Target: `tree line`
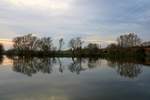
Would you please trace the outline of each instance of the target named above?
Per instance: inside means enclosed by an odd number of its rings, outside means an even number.
[[[118,44],[111,43],[113,44],[108,45],[108,48],[114,48],[118,47],[122,48],[126,48],[138,46],[141,46],[142,42],[141,38],[135,33],[130,33],[122,35],[121,35],[116,39],[117,43]]]
[[[8,55],[28,55],[35,56],[33,55],[46,56],[59,56],[63,55],[68,56],[87,56],[93,55],[98,56],[104,54],[102,53],[106,53],[105,50],[107,51],[107,52],[115,49],[119,50],[135,47],[141,47],[142,40],[141,39],[136,33],[127,33],[129,34],[120,35],[116,40],[117,43],[113,43],[109,44],[106,48],[103,48],[103,49],[99,47],[99,44],[94,43],[90,43],[86,46],[83,44],[85,43],[82,39],[81,37],[72,38],[68,43],[69,50],[62,50],[63,46],[64,46],[65,42],[63,38],[60,38],[58,42],[59,42],[59,45],[57,46],[54,45],[53,40],[51,37],[44,37],[40,38],[32,35],[33,34],[28,34],[23,36],[19,36],[13,39],[13,48],[6,51],[5,53]],[[2,54],[4,51],[3,45],[1,43],[0,45],[0,53]],[[116,50],[115,52],[117,52]]]
[[[45,37],[39,38],[35,36],[31,35],[33,34],[28,34],[26,35],[17,37],[12,40],[13,42],[13,48],[7,51],[6,54],[11,55],[31,55],[35,56],[33,55],[44,56],[59,56],[63,55],[68,56],[75,56],[80,55],[80,57],[83,52],[85,52],[90,51],[90,52],[87,53],[89,53],[92,51],[90,50],[96,50],[100,49],[97,44],[92,44],[94,43],[87,44],[89,45],[83,48],[83,45],[84,41],[79,37],[74,38],[70,39],[69,43],[68,44],[69,49],[67,50],[62,50],[63,47],[65,43],[63,38],[60,38],[59,41],[59,45],[57,46],[55,46],[51,37]]]

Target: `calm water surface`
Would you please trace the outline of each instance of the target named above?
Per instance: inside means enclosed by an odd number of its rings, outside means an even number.
[[[127,62],[122,62],[110,61],[103,59],[82,59],[60,58],[44,58],[38,59],[40,58],[24,59],[17,59],[12,60],[5,57],[1,62],[0,69],[0,100],[150,100],[150,65]]]

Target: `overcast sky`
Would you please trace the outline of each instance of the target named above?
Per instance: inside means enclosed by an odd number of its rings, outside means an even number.
[[[39,37],[44,36],[48,36],[53,37],[55,42],[60,38],[64,38],[67,42],[70,38],[79,36],[88,41],[98,42],[100,41],[108,43],[115,41],[117,36],[121,34],[131,32],[135,32],[144,40],[150,40],[150,0],[0,0],[0,41],[8,45],[12,44],[8,41],[14,37],[19,35],[23,35],[29,33],[33,33]]]

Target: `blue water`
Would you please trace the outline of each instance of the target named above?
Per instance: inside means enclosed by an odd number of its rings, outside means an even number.
[[[150,65],[127,62],[114,62],[103,59],[76,59],[72,60],[71,58],[44,58],[20,59],[16,59],[12,60],[5,57],[1,63],[0,68],[0,100],[150,100]]]

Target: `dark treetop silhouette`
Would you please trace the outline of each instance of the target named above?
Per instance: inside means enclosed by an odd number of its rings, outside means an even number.
[[[149,46],[143,46],[140,38],[134,33],[130,33],[128,34],[122,35],[117,38],[117,42],[115,45],[114,43],[107,46],[109,47],[105,48],[100,48],[98,44],[92,43],[90,43],[86,46],[80,37],[74,38],[71,39],[68,44],[70,44],[67,46],[71,47],[69,49],[65,50],[62,49],[64,44],[64,40],[62,37],[59,41],[59,45],[57,50],[57,46],[55,46],[51,37],[45,37],[39,38],[30,34],[14,38],[13,41],[13,48],[9,50],[8,50],[4,53],[9,56],[39,56],[60,57],[92,57],[90,56],[99,57],[129,57],[142,58],[149,55],[150,50],[144,48],[149,48]],[[2,50],[3,46],[0,45],[0,52],[4,51]]]

